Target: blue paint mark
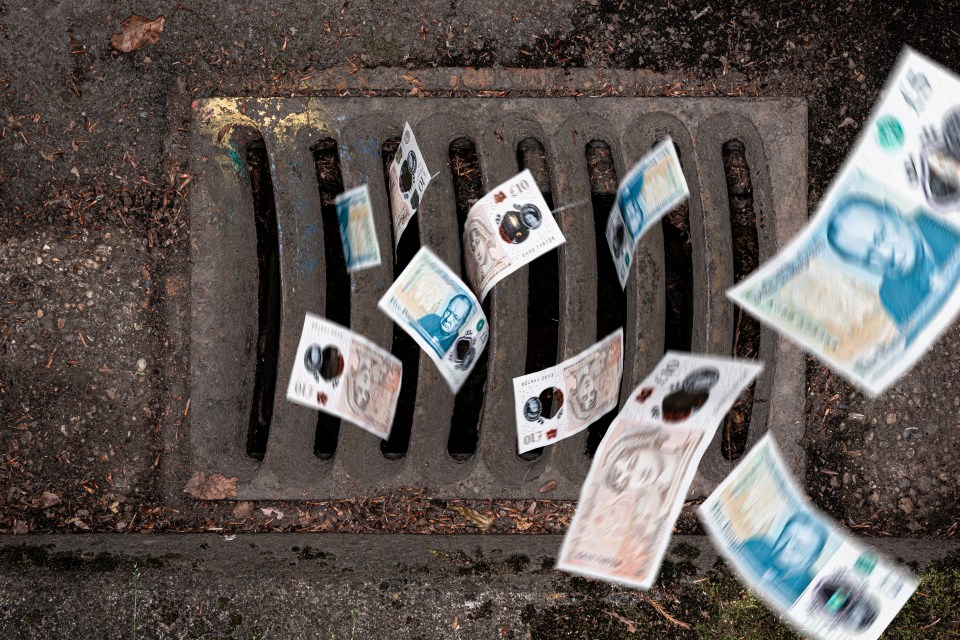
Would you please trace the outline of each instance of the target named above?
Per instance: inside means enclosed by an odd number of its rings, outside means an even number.
[[[319,227],[314,224],[309,224],[304,227],[304,234],[309,237],[315,237],[319,231]]]
[[[312,273],[316,270],[317,266],[317,260],[314,258],[310,258],[305,262],[304,267],[308,273]]]

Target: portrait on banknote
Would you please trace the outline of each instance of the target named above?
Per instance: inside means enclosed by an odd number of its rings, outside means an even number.
[[[423,194],[432,178],[409,123],[405,124],[400,144],[389,167],[391,211],[394,231],[394,246],[398,244],[399,240],[411,219],[418,212]]]
[[[718,547],[750,586],[806,633],[823,640],[871,639],[879,636],[917,587],[914,578],[860,545],[814,508],[790,476],[770,436],[762,438],[699,509],[699,515]]]
[[[402,365],[396,357],[360,335],[324,318],[307,313],[305,319],[297,354],[287,390],[287,399],[298,404],[317,409],[350,421],[364,429],[383,438],[388,438],[396,409],[402,375]]]
[[[732,299],[863,384],[870,393],[877,393],[921,355],[927,344],[941,332],[960,306],[957,286],[960,281],[960,229],[935,216],[922,204],[914,203],[887,189],[866,173],[851,168],[842,174],[806,230],[773,260],[729,292]]]
[[[467,222],[465,230],[465,237],[468,254],[472,259],[465,260],[466,275],[468,283],[480,282],[488,274],[497,274],[509,265],[509,260],[500,245],[500,238],[482,218],[475,218]]]
[[[466,285],[428,248],[423,246],[380,300],[378,306],[410,335],[428,354],[437,365],[452,390],[457,391],[469,374],[489,338],[486,317],[479,302]]]

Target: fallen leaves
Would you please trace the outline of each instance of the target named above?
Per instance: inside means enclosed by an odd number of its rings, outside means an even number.
[[[45,509],[56,505],[61,502],[61,498],[55,493],[48,491],[43,491],[41,498],[41,507]]]
[[[236,497],[238,477],[228,478],[218,473],[208,474],[202,471],[196,471],[184,487],[185,492],[196,498],[204,500],[215,500]]]
[[[478,528],[481,532],[485,532],[491,528],[495,518],[484,515],[477,511],[468,507],[454,506],[450,506],[449,508],[464,517]]]
[[[156,44],[159,40],[165,24],[165,19],[162,15],[152,21],[138,14],[132,14],[129,18],[121,24],[120,32],[112,35],[110,39],[111,46],[116,50],[126,53],[134,51],[148,44]]]

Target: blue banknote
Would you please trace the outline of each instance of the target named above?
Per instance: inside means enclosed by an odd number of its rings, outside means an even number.
[[[335,200],[341,237],[347,270],[350,272],[381,265],[381,257],[377,238],[368,186],[365,184],[338,195]]]

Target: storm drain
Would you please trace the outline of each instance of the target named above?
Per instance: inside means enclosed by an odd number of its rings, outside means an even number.
[[[370,98],[210,99],[196,103],[193,140],[195,185],[192,201],[191,445],[194,468],[237,478],[241,499],[324,499],[375,495],[402,488],[419,488],[438,498],[575,498],[613,412],[581,435],[521,456],[516,451],[512,379],[574,355],[621,325],[626,332],[622,401],[668,349],[761,358],[767,366],[755,385],[742,397],[707,452],[690,494],[703,497],[727,474],[744,448],[770,430],[798,470],[803,468],[804,356],[799,350],[756,323],[725,299],[724,291],[784,245],[806,222],[806,105],[800,99],[610,98]],[[377,301],[421,245],[430,246],[452,269],[463,271],[461,233],[467,210],[477,197],[524,168],[530,168],[556,214],[567,244],[501,282],[484,303],[492,327],[487,352],[458,396],[452,394],[427,356],[377,308]],[[306,311],[327,316],[393,351],[405,363],[401,396],[392,438],[385,442],[349,424],[287,402],[284,395]],[[626,292],[619,285],[602,235],[619,176],[667,134],[676,142],[691,198],[642,239]],[[385,170],[406,120],[413,126],[433,179],[411,224],[394,251]],[[333,199],[340,190],[368,182],[384,265],[350,275],[345,270]]]

